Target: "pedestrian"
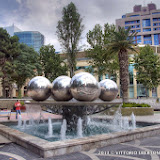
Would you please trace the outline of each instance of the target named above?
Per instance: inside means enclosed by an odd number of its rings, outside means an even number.
[[[15,102],[16,112],[16,120],[18,118],[18,114],[21,115],[21,109],[20,111],[21,104],[19,100],[17,100],[16,104]]]

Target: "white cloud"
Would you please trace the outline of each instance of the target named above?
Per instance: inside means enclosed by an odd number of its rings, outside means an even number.
[[[16,2],[21,3],[23,1],[21,0],[16,0]]]
[[[71,2],[70,0],[16,0],[18,3],[16,9],[12,10],[0,10],[0,16],[1,20],[0,22],[0,26],[12,25],[14,23],[18,27],[23,30],[29,30],[33,31],[36,30],[41,32],[45,37],[45,44],[54,44],[56,51],[62,50],[58,40],[56,33],[56,28],[58,20],[61,20],[62,14],[62,9]],[[93,28],[96,23],[101,24],[102,26],[106,23],[115,23],[115,19],[121,18],[122,15],[129,12],[132,12],[134,5],[139,4],[143,5],[143,1],[135,0],[114,0],[110,1],[106,0],[87,0],[89,1],[84,0],[78,1],[80,0],[72,0],[72,1],[76,6],[80,14],[83,19],[83,24],[85,25],[85,29],[82,35],[81,45],[86,42],[86,33]],[[157,8],[160,8],[160,0],[152,0],[153,3],[157,4]]]

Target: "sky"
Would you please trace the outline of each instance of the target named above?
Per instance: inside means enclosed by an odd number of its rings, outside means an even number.
[[[56,27],[58,22],[62,17],[62,9],[68,5],[71,1],[71,0],[0,0],[0,27],[4,27],[9,26],[13,24],[19,28],[24,31],[38,31],[42,33],[45,37],[45,45],[53,45],[57,52],[62,52],[63,48],[60,44],[57,37],[56,32]],[[87,48],[88,45],[86,41],[86,35],[88,31],[93,29],[96,24],[100,24],[102,27],[106,23],[115,24],[115,20],[121,18],[123,14],[133,12],[133,7],[136,5],[140,5],[145,6],[149,3],[154,3],[157,5],[157,9],[160,9],[160,0],[72,0],[72,2],[77,6],[77,10],[83,19],[82,24],[84,24],[84,30],[81,37],[79,45],[80,49]]]

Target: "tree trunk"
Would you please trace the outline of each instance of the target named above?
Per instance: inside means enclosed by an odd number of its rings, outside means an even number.
[[[6,94],[5,87],[2,83],[2,97],[5,98],[6,98]]]
[[[70,77],[72,78],[74,75],[74,67],[72,66],[70,66]]]
[[[13,98],[13,93],[12,95],[13,89],[12,84],[10,84],[9,89],[9,97],[12,98]]]
[[[118,54],[120,69],[120,81],[122,93],[123,101],[123,103],[126,103],[128,100],[128,83],[129,85],[128,81],[129,79],[128,64],[129,66],[128,62],[129,64],[128,59],[128,55],[127,50],[123,49],[124,50],[120,50],[120,52]]]
[[[21,90],[21,86],[18,85],[18,98],[22,98]]]

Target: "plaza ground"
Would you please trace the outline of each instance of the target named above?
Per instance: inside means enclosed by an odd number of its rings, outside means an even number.
[[[42,158],[38,155],[26,149],[21,146],[14,143],[2,136],[0,136],[0,160],[159,160],[160,158],[160,137],[158,134],[157,136],[149,137],[128,142],[118,144],[99,148],[94,149],[87,151],[73,153],[60,156],[57,156],[49,158]],[[156,112],[153,116],[136,116],[136,120],[138,121],[145,122],[153,122],[160,123],[160,112]],[[43,115],[42,113],[43,118],[48,119],[48,117],[53,118],[60,118],[61,116],[43,112]],[[15,113],[12,113],[11,116],[10,121],[16,121],[15,117]],[[22,113],[22,117],[27,119],[27,113]],[[8,120],[5,116],[4,118],[0,118],[0,121],[8,121]],[[102,117],[102,116],[99,117],[104,118],[106,118],[106,116]],[[97,118],[99,115],[96,115]]]

